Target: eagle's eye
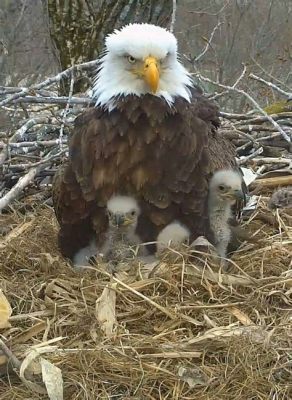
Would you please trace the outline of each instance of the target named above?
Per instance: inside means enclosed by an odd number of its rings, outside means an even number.
[[[220,191],[224,191],[225,190],[225,186],[223,185],[219,185],[218,187]]]
[[[132,211],[131,211],[130,215],[134,217],[136,215],[136,211],[134,210]]]
[[[129,63],[134,64],[136,61],[136,59],[130,55],[126,57],[128,58],[127,59]]]
[[[111,211],[108,211],[108,216],[110,219],[113,215]]]

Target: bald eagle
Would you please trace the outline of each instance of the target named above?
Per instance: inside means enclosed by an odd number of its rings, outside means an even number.
[[[214,243],[219,256],[222,258],[222,264],[226,265],[224,260],[227,256],[227,249],[232,237],[232,230],[230,224],[233,218],[232,207],[237,201],[240,201],[245,197],[242,188],[242,178],[238,172],[233,170],[218,170],[213,176],[210,181],[208,204],[209,219],[210,227],[214,236]]]
[[[191,232],[190,241],[201,235],[210,236],[207,205],[209,180],[216,169],[236,167],[234,147],[219,132],[219,112],[217,106],[207,99],[179,60],[177,49],[177,41],[173,34],[160,27],[147,24],[130,24],[112,33],[106,38],[104,54],[101,58],[93,88],[93,97],[96,105],[77,117],[73,133],[70,138],[68,163],[62,166],[56,174],[53,185],[53,199],[55,212],[60,226],[59,245],[63,255],[72,259],[78,250],[86,248],[94,236],[98,237],[98,247],[102,246],[108,226],[106,207],[107,201],[115,194],[133,196],[138,202],[141,210],[136,231],[142,242],[153,242],[164,227],[175,220],[180,221]],[[156,252],[153,244],[149,252]]]

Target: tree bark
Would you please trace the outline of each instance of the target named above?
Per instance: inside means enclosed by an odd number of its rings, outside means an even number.
[[[156,24],[162,26],[169,26],[172,12],[172,0],[57,0],[42,0],[49,19],[50,34],[57,53],[60,69],[64,70],[75,64],[96,59],[102,50],[105,36],[113,30],[131,22],[144,22]],[[74,93],[84,91],[90,84],[82,79],[75,81],[74,89]],[[68,94],[70,82],[66,81],[61,86],[60,91],[62,96]]]

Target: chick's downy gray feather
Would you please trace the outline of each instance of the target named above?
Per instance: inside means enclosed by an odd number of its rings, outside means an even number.
[[[105,261],[117,264],[128,258],[133,258],[134,252],[134,247],[142,243],[139,237],[135,232],[137,226],[138,218],[140,214],[140,209],[135,199],[128,196],[113,196],[107,203],[107,208],[109,223],[108,229],[105,236],[105,241],[101,251]],[[139,254],[144,255],[144,249],[142,246],[139,250]]]
[[[242,179],[238,172],[231,170],[220,170],[215,173],[211,179],[209,187],[208,208],[209,223],[215,239],[215,246],[219,256],[223,259],[227,257],[227,248],[231,238],[231,229],[228,221],[232,218],[232,207],[237,200],[243,197],[242,186]],[[221,261],[224,265],[224,261]]]

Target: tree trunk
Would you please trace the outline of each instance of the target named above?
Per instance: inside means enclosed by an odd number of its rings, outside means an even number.
[[[60,68],[63,70],[75,64],[96,59],[102,50],[105,36],[113,30],[131,22],[144,22],[156,24],[162,26],[169,26],[172,10],[172,0],[57,0],[43,0],[49,20],[50,34],[56,50]],[[84,79],[76,82],[74,86],[74,93],[84,91],[88,86],[89,82],[84,81]],[[60,95],[68,94],[70,82],[63,82]]]

